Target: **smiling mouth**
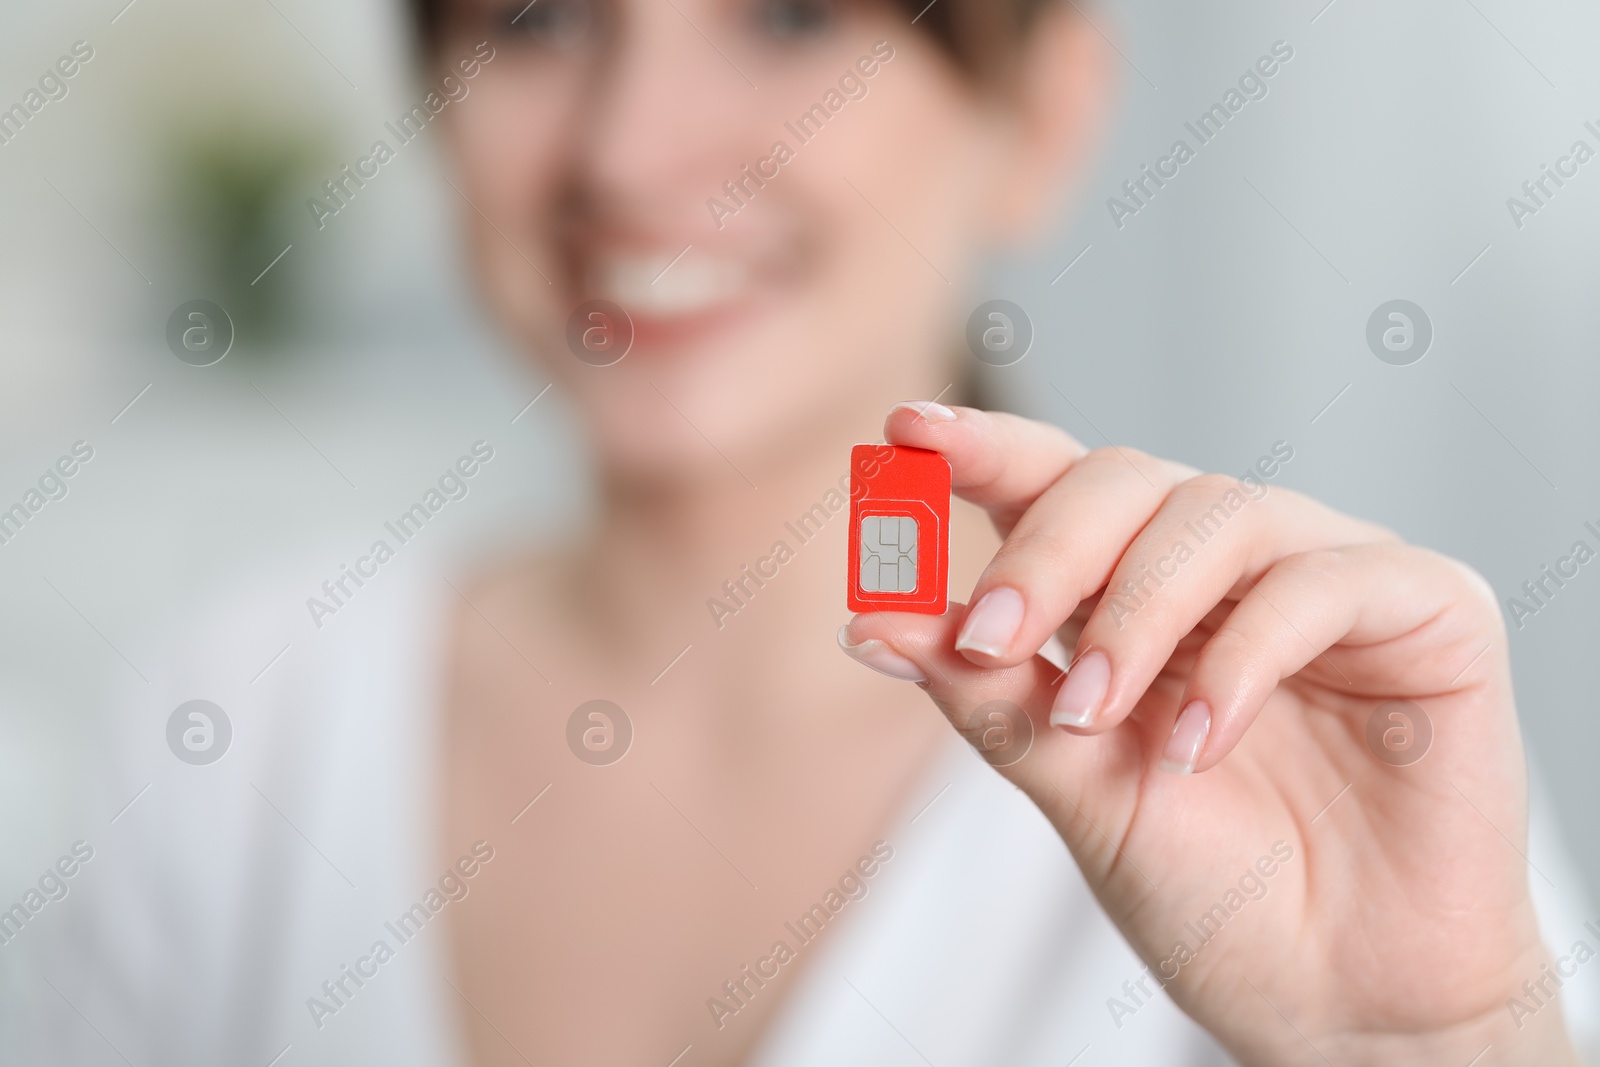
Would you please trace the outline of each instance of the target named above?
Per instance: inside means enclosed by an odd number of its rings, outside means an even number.
[[[806,230],[794,217],[770,212],[741,221],[740,231],[709,234],[697,226],[684,226],[680,217],[642,217],[635,213],[603,212],[578,204],[571,213],[560,239],[575,300],[606,299],[621,307],[634,322],[636,347],[687,352],[703,348],[722,333],[795,295],[819,266],[818,234]]]
[[[584,285],[590,295],[615,302],[636,318],[673,319],[706,315],[742,303],[754,290],[753,272],[743,260],[714,254],[690,245],[672,253],[658,249],[603,253],[591,258]]]

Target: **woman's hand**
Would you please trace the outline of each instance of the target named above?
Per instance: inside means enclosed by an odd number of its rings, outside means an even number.
[[[1128,987],[1107,987],[1132,1014],[1160,985],[1245,1064],[1576,1064],[1555,1002],[1518,1019],[1508,1008],[1546,963],[1530,898],[1525,864],[1526,786],[1503,628],[1493,591],[1471,569],[1265,481],[1208,475],[1127,449],[1088,450],[1056,428],[1013,416],[919,404],[897,406],[886,423],[887,442],[937,450],[950,460],[956,494],[987,509],[1005,541],[964,605],[941,617],[889,613],[858,615],[839,636],[847,651],[873,667],[920,683],[954,725],[981,746],[1031,722],[1031,750],[1001,772],[1026,791],[1059,831],[1106,909],[1151,969]],[[1037,653],[1057,631],[1074,653],[1066,674]],[[1432,724],[1425,758],[1406,764],[1395,743],[1420,745]]]

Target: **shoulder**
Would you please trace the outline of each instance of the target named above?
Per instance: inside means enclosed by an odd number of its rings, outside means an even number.
[[[441,619],[446,631],[440,640],[450,668],[457,673],[490,667],[502,646],[546,650],[564,647],[572,638],[569,622],[584,602],[581,554],[575,547],[559,546],[490,556],[464,572],[442,578],[439,585],[447,599],[441,603]]]

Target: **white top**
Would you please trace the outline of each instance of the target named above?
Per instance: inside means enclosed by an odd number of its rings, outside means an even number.
[[[383,572],[319,631],[285,600],[303,579],[273,584],[270,597],[236,597],[227,624],[210,629],[191,661],[117,702],[101,805],[81,823],[95,856],[72,878],[69,896],[51,903],[0,953],[29,952],[26,978],[0,1006],[0,1059],[7,1063],[180,1065],[319,1065],[466,1065],[454,1020],[466,1007],[446,979],[444,933],[427,928],[402,943],[388,927],[440,879],[433,852],[441,633],[450,589],[420,557],[411,571]],[[804,953],[811,958],[752,1061],[764,1067],[1150,1064],[1183,1067],[1228,1063],[1211,1041],[1162,994],[1117,1021],[1107,1004],[1143,966],[1097,907],[1062,842],[1035,807],[952,733],[949,747],[890,835],[894,856]],[[1565,894],[1533,878],[1548,941],[1563,950],[1584,933],[1577,876],[1543,821],[1537,819],[1530,858]],[[207,767],[182,764],[166,747],[166,720],[176,706],[197,697],[213,701],[229,714],[234,736],[225,758]],[[307,1004],[381,940],[394,958],[363,965],[370,975],[319,1028]],[[1597,966],[1566,985],[1567,1012],[1580,1038],[1596,1033]],[[252,686],[251,677],[286,643],[290,650]]]

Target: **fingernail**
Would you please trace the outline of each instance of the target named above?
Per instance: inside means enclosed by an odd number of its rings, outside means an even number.
[[[1054,701],[1050,718],[1051,725],[1083,728],[1091,724],[1108,690],[1111,672],[1108,657],[1102,652],[1095,650],[1086,653],[1071,665]]]
[[[1011,588],[1002,586],[989,591],[970,610],[955,643],[955,649],[977,651],[996,658],[1005,656],[1022,623],[1025,609],[1022,594]]]
[[[1161,769],[1170,773],[1187,775],[1193,772],[1208,735],[1211,724],[1211,711],[1204,701],[1194,700],[1184,707],[1177,719],[1160,764]]]
[[[909,401],[896,404],[895,409],[905,408],[911,410],[929,422],[953,422],[957,420],[956,412],[947,407],[932,401]]]
[[[872,639],[852,645],[848,637],[848,623],[838,630],[837,640],[841,649],[857,661],[891,678],[920,683],[927,681],[926,677],[914,663],[897,653],[881,640]]]

